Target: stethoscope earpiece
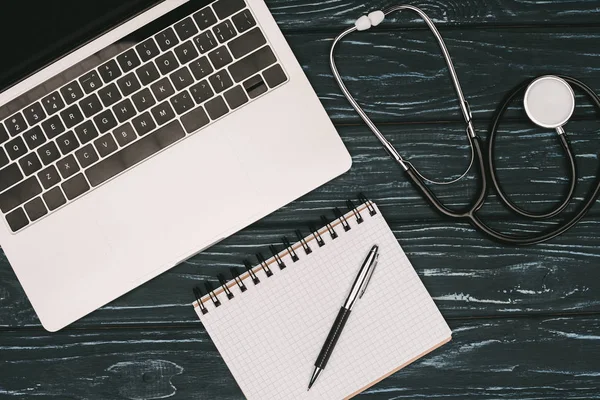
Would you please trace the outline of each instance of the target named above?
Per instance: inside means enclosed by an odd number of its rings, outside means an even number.
[[[564,133],[563,126],[570,120],[575,108],[575,97],[574,92],[570,85],[562,78],[552,75],[546,75],[535,79],[529,86],[526,91],[524,98],[524,107],[529,118],[533,123],[541,127],[552,129],[556,129],[559,133]]]
[[[385,18],[385,14],[382,10],[378,10],[362,16],[355,22],[355,26],[358,31],[364,31],[369,29],[372,27],[377,26],[383,22]]]

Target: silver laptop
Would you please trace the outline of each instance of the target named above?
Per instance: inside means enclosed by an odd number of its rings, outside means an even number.
[[[44,327],[51,332],[60,329],[348,170],[352,162],[348,153],[263,0],[167,0],[155,5],[0,93],[0,243]]]

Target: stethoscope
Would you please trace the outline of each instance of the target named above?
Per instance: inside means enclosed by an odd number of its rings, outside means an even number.
[[[595,203],[600,194],[600,176],[597,176],[595,189],[590,192],[582,205],[569,220],[565,221],[549,230],[536,235],[526,236],[504,234],[492,228],[482,221],[477,213],[486,202],[490,179],[501,201],[509,210],[529,219],[545,219],[555,217],[562,213],[573,199],[577,180],[577,171],[574,154],[564,128],[575,110],[575,96],[572,86],[581,89],[600,110],[600,97],[591,89],[583,83],[571,77],[549,75],[526,81],[510,92],[496,112],[488,140],[488,155],[484,157],[482,149],[482,140],[476,135],[471,111],[462,91],[460,83],[444,40],[431,19],[419,8],[408,5],[397,5],[383,11],[376,11],[361,17],[356,21],[354,26],[347,29],[334,39],[330,54],[330,62],[333,75],[343,93],[356,111],[381,143],[387,152],[401,167],[408,178],[416,187],[430,204],[443,215],[456,219],[468,221],[478,230],[492,239],[502,243],[514,245],[532,245],[550,240],[564,233],[578,223]],[[408,9],[418,14],[435,36],[446,62],[466,125],[466,134],[471,150],[471,161],[466,171],[455,180],[440,182],[426,177],[407,159],[402,157],[392,144],[384,136],[348,90],[337,68],[334,57],[335,48],[343,38],[356,31],[364,31],[380,24],[391,13]],[[514,98],[524,92],[525,111],[532,122],[541,127],[555,130],[559,141],[568,160],[569,170],[569,188],[563,202],[549,212],[535,213],[527,211],[513,203],[502,188],[497,174],[495,152],[495,143],[500,121]],[[478,194],[469,206],[457,211],[444,205],[426,184],[446,185],[453,184],[464,178],[476,163],[478,171],[479,185]]]

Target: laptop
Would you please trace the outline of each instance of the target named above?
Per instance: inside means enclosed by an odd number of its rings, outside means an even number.
[[[348,170],[352,160],[263,0],[197,0],[72,2],[37,2],[34,18],[25,1],[3,16],[27,28],[15,33],[14,51],[2,60],[0,106],[0,243],[43,326],[50,331],[57,331]],[[54,42],[43,44],[45,34]],[[6,23],[0,28],[8,34]]]

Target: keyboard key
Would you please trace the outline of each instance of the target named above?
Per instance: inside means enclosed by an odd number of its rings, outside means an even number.
[[[216,93],[220,93],[229,88],[233,85],[233,83],[229,75],[226,70],[222,70],[209,77],[209,80]]]
[[[86,168],[95,162],[99,160],[99,157],[96,152],[92,144],[88,144],[75,152],[76,157],[78,161],[82,168]]]
[[[97,130],[95,126],[92,121],[88,120],[74,129],[74,131],[81,144],[85,144],[94,139],[99,135]]]
[[[166,51],[170,49],[179,43],[179,41],[175,33],[172,28],[168,28],[161,32],[154,37],[159,46],[162,51]]]
[[[181,117],[181,121],[187,133],[190,134],[207,125],[210,121],[203,107],[200,106],[195,109]]]
[[[60,158],[60,154],[58,148],[54,142],[50,142],[40,148],[37,152],[44,165],[48,165],[52,163]]]
[[[113,83],[100,90],[98,94],[101,100],[105,107],[109,107],[113,105],[117,102],[121,100],[122,97],[116,85]]]
[[[7,130],[11,136],[15,136],[25,131],[28,126],[22,114],[18,113],[4,121]]]
[[[171,103],[176,113],[179,115],[191,110],[195,105],[190,95],[187,91],[182,91],[184,92],[179,93],[171,98]]]
[[[43,195],[43,198],[49,210],[53,211],[57,209],[66,203],[66,200],[60,188],[56,187]]]
[[[57,115],[45,121],[41,124],[44,131],[47,137],[47,138],[51,139],[57,136],[62,133],[66,130],[62,121],[58,115]]]
[[[25,132],[23,136],[30,150],[35,149],[47,141],[44,135],[40,126],[35,126],[35,127],[26,132]]]
[[[0,195],[0,208],[3,213],[7,213],[18,206],[23,204],[42,193],[42,188],[34,175],[26,180],[14,186],[1,194]]]
[[[189,67],[196,80],[200,80],[206,77],[214,71],[207,57],[204,56],[191,63]]]
[[[63,109],[65,105],[59,93],[55,92],[47,96],[42,99],[42,104],[46,112],[49,116]]]
[[[120,123],[122,123],[128,120],[136,115],[136,110],[133,105],[130,99],[126,99],[113,107],[113,111],[117,118]]]
[[[225,102],[221,96],[207,102],[205,106],[207,112],[212,120],[215,120],[227,114],[229,110]]]
[[[17,137],[6,144],[6,150],[9,156],[13,161],[19,158],[27,153],[27,148],[22,138],[21,137]]]
[[[34,173],[38,171],[43,167],[40,161],[35,152],[33,152],[28,154],[24,157],[19,160],[20,165],[22,170],[26,176],[32,175]]]
[[[105,83],[109,83],[116,79],[122,75],[121,71],[115,60],[111,60],[98,68],[100,74]]]
[[[6,219],[12,231],[16,232],[25,227],[30,223],[23,209],[20,208],[15,210],[6,216]]]
[[[137,138],[137,136],[131,124],[130,123],[126,123],[113,131],[113,134],[117,141],[120,146],[123,147],[127,145],[133,141]]]
[[[232,17],[232,21],[237,29],[238,32],[243,33],[256,25],[256,22],[250,11],[247,9],[237,14]]]
[[[90,94],[99,88],[103,86],[103,83],[98,73],[94,69],[80,77],[79,81],[82,87],[86,94]]]
[[[215,24],[218,21],[214,13],[210,7],[206,7],[193,15],[193,17],[197,24],[200,29],[204,30]]]
[[[86,192],[89,191],[90,187],[88,183],[83,174],[79,174],[62,184],[62,188],[66,196],[70,201],[80,196]]]
[[[191,95],[198,105],[210,99],[215,95],[207,80],[203,80],[190,88]]]
[[[7,167],[0,170],[0,192],[4,191],[9,187],[15,184],[23,179],[23,175],[17,164],[13,163]]]
[[[72,131],[68,131],[68,132],[64,134],[57,138],[56,142],[63,155],[67,154],[79,147],[79,144],[74,133]]]
[[[267,83],[270,88],[273,88],[281,84],[286,81],[287,81],[287,77],[284,72],[280,65],[277,64],[263,72],[263,76]]]
[[[197,33],[198,33],[198,29],[190,17],[189,17],[177,23],[174,27],[181,41],[188,39]]]
[[[112,153],[117,150],[118,147],[112,135],[108,133],[95,141],[94,144],[100,156],[104,158]]]
[[[261,75],[259,74],[251,78],[250,78],[243,83],[244,88],[251,99],[255,98],[266,92],[267,92],[268,88]]]
[[[228,20],[222,22],[213,28],[213,31],[218,40],[223,43],[236,36],[237,33],[232,23]]]
[[[179,61],[182,65],[186,64],[190,62],[200,55],[191,41],[188,41],[177,47],[174,51]]]
[[[37,102],[23,110],[23,113],[26,119],[30,126],[32,126],[45,119],[46,118],[46,114],[43,109],[41,103]]]
[[[137,46],[136,45],[136,49],[142,61],[142,62],[146,62],[153,58],[157,56],[160,52],[157,45],[153,38],[149,38]]]
[[[179,64],[173,52],[171,51],[160,56],[156,59],[156,63],[161,73],[165,75],[173,71],[179,67]]]
[[[95,187],[110,179],[129,168],[135,165],[186,136],[185,133],[179,121],[175,120],[170,123],[160,128],[128,146],[122,149],[108,158],[90,167],[85,173],[92,186]]]
[[[137,67],[141,64],[140,60],[136,53],[134,49],[131,49],[123,53],[117,57],[117,61],[123,72],[126,73],[132,70]]]
[[[6,142],[9,138],[8,131],[7,133],[6,129],[2,123],[0,123],[0,144]]]
[[[33,222],[39,219],[48,214],[48,210],[47,210],[45,205],[40,197],[38,197],[28,202],[30,203],[25,204],[24,208],[31,221]]]
[[[255,28],[247,33],[231,41],[228,45],[230,50],[232,54],[235,58],[240,58],[266,44],[266,40],[264,36],[259,28]]]
[[[248,98],[244,90],[241,86],[237,86],[224,93],[224,97],[228,104],[230,109],[233,110],[248,102]]]
[[[155,105],[156,101],[148,88],[145,88],[132,96],[133,102],[138,111],[138,112],[142,112],[154,105]]]
[[[67,179],[72,176],[80,170],[79,166],[76,161],[73,155],[68,155],[68,156],[58,161],[56,165],[63,179]]]
[[[7,165],[8,165],[10,161],[6,153],[2,147],[0,147],[0,168],[2,168]]]
[[[61,178],[57,170],[54,166],[49,166],[38,174],[39,179],[45,189],[50,189],[61,181]]]
[[[107,110],[95,116],[94,121],[100,133],[104,133],[113,128],[117,126],[117,121],[113,114],[111,110]]]
[[[155,97],[159,102],[169,97],[175,93],[174,89],[169,79],[165,77],[151,86],[151,90]]]
[[[144,65],[136,70],[136,73],[142,84],[142,85],[146,86],[160,78],[160,75],[158,70],[153,62]]]
[[[96,94],[92,94],[80,102],[79,104],[86,118],[90,118],[95,115],[103,109],[102,105],[97,95]]]
[[[137,117],[132,120],[132,124],[136,131],[139,136],[143,136],[156,128],[156,124],[150,114],[147,112]]]
[[[158,125],[163,125],[172,119],[175,118],[175,114],[172,108],[169,103],[170,102],[165,101],[152,109],[151,112],[155,119]]]
[[[202,54],[204,54],[209,51],[217,47],[218,43],[216,39],[211,31],[206,31],[197,36],[193,39],[196,46]]]
[[[122,93],[125,97],[130,95],[135,92],[141,88],[140,83],[133,72],[119,79],[117,83]]]
[[[244,0],[218,0],[213,4],[213,8],[215,11],[219,19],[224,19],[237,12],[245,8],[245,4]]]
[[[84,97],[83,91],[77,81],[73,81],[60,89],[60,93],[62,94],[63,98],[68,105],[72,104],[77,101]]]
[[[233,61],[231,55],[225,46],[223,46],[209,53],[209,57],[215,69],[218,70],[225,66]]]
[[[276,62],[276,58],[271,49],[267,46],[262,48],[231,65],[228,69],[235,82],[240,82],[255,74]]]
[[[69,129],[80,123],[84,120],[84,117],[77,104],[75,104],[61,112],[61,116],[67,129]]]
[[[171,79],[177,91],[180,91],[186,88],[194,82],[194,80],[188,68],[184,67],[174,72],[170,75],[170,79]]]

